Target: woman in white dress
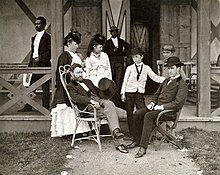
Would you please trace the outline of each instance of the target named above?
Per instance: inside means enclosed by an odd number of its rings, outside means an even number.
[[[59,66],[63,66],[67,64],[70,65],[77,63],[83,65],[84,65],[84,60],[81,54],[77,52],[77,50],[81,41],[81,34],[76,31],[70,31],[64,39],[64,41],[65,51],[59,56],[58,61],[56,73],[56,89],[57,87],[53,100],[52,105],[51,116],[52,114],[51,129],[51,136],[54,137],[73,134],[73,127],[75,123],[75,116],[70,104],[69,100],[61,83],[60,79],[59,70]],[[89,127],[88,127],[87,123],[82,123],[78,128],[77,133],[81,133],[84,132],[89,131]]]
[[[105,42],[105,38],[99,34],[95,34],[89,44],[88,48],[86,62],[85,60],[86,66],[86,78],[90,79],[93,83],[94,85],[98,87],[98,83],[100,79],[105,78],[112,79],[112,75],[111,70],[110,63],[108,55],[104,52],[102,52],[103,46]]]

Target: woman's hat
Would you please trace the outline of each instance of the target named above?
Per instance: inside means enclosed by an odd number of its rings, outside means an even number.
[[[97,42],[98,44],[103,45],[105,44],[105,37],[98,33],[99,34],[95,34],[92,39],[93,40]]]
[[[114,81],[107,78],[103,78],[99,81],[98,85],[99,89],[100,89],[99,94],[101,98],[105,99],[109,99],[113,97],[116,92],[116,88],[117,88],[115,83]]]
[[[74,41],[78,44],[80,44],[81,40],[81,33],[80,33],[76,31],[73,31],[71,28],[71,30],[64,39],[64,45],[67,46],[67,43],[73,40]]]
[[[174,57],[169,57],[167,60],[166,64],[165,65],[166,67],[170,67],[174,65],[178,66],[182,66],[185,64],[181,62],[180,61],[179,57],[173,56]]]
[[[175,51],[176,50],[173,45],[174,44],[167,44],[163,46],[162,51]]]

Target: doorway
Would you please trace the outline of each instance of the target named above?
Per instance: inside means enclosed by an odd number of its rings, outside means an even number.
[[[156,60],[159,59],[160,55],[160,36],[159,38],[160,30],[160,0],[131,0],[131,47],[139,47],[143,50],[144,54],[143,62],[151,67],[154,72],[157,73],[157,69]],[[153,94],[157,88],[159,84],[154,82],[149,78],[148,78],[146,86],[146,94],[149,95]]]

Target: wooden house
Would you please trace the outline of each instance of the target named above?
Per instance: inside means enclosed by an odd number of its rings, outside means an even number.
[[[51,91],[53,97],[55,89],[55,72],[58,56],[64,51],[63,42],[64,36],[69,32],[71,28],[78,31],[82,34],[82,41],[79,50],[85,57],[88,44],[92,36],[97,33],[101,33],[108,38],[110,37],[109,30],[110,26],[115,25],[120,29],[120,37],[124,39],[134,47],[139,46],[145,53],[144,62],[150,65],[155,72],[157,72],[157,60],[161,60],[161,47],[166,43],[172,43],[176,49],[176,54],[186,64],[184,69],[189,79],[191,73],[196,73],[197,77],[196,81],[197,89],[195,93],[196,99],[196,103],[193,108],[195,112],[184,119],[180,119],[180,127],[190,126],[218,130],[220,110],[219,106],[213,110],[211,107],[211,85],[213,81],[217,84],[220,84],[220,68],[216,65],[217,59],[220,54],[220,0],[49,0],[1,0],[0,3],[0,74],[0,131],[9,131],[44,130],[48,130],[50,121],[50,112],[44,108],[40,104],[33,100],[34,95],[32,90],[36,89],[44,82],[51,79]],[[52,67],[44,68],[28,68],[27,64],[29,60],[31,36],[35,34],[34,24],[36,17],[42,15],[47,19],[46,30],[51,34],[52,40]],[[22,74],[28,72],[45,74],[45,76],[32,87],[28,89],[18,84],[22,78]],[[8,115],[7,111],[13,111],[15,105],[23,105],[28,102],[36,109],[42,116],[28,115],[17,116],[15,113]],[[155,88],[154,84],[148,83],[149,95],[151,89]],[[35,123],[38,127],[34,129]],[[4,98],[11,99],[5,101]]]

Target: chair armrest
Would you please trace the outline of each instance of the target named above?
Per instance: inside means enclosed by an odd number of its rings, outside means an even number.
[[[159,121],[162,115],[163,115],[169,112],[176,112],[176,110],[168,109],[166,110],[162,110],[158,115],[156,121],[156,125],[158,126],[159,125]]]
[[[80,110],[76,107],[78,113],[81,114],[85,114],[94,116],[94,118],[97,118],[97,107],[96,109],[95,105],[91,104],[89,104],[82,110]],[[92,111],[87,111],[90,106],[92,109]]]

